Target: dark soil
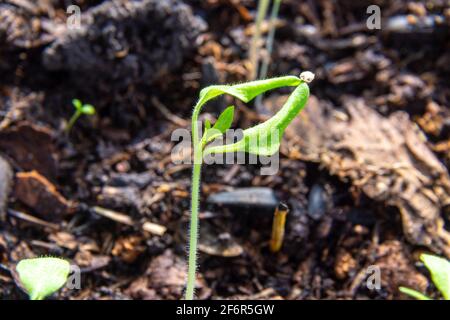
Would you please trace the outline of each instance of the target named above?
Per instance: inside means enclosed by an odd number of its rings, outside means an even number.
[[[63,256],[82,268],[81,290],[62,289],[53,299],[180,299],[185,285],[187,229],[189,218],[191,166],[173,163],[170,155],[177,142],[170,139],[176,128],[190,128],[191,109],[204,85],[245,81],[249,73],[248,53],[254,26],[255,1],[208,0],[72,1],[82,8],[81,29],[67,29],[67,1],[1,0],[0,6],[0,299],[27,299],[13,279],[14,265],[23,258],[45,255]],[[431,169],[425,187],[439,195],[429,216],[422,216],[402,202],[395,201],[398,194],[373,192],[363,163],[353,161],[347,171],[324,157],[305,153],[296,127],[285,139],[280,154],[280,170],[273,176],[260,176],[260,165],[204,165],[201,206],[199,267],[197,296],[201,299],[405,299],[397,287],[407,286],[438,297],[425,269],[417,263],[420,252],[448,255],[450,248],[447,180],[450,161],[450,7],[443,1],[414,2],[405,0],[387,1],[308,1],[284,0],[281,7],[269,77],[310,70],[317,76],[310,88],[316,103],[343,114],[355,99],[379,114],[374,118],[394,121],[399,111],[420,128],[425,153],[440,168],[436,177]],[[262,120],[251,104],[247,106],[228,98],[216,100],[205,108],[205,117],[213,118],[230,103],[236,104],[235,127],[247,127]],[[280,252],[272,253],[269,248],[274,208],[282,201],[289,207],[284,244]],[[97,108],[95,117],[82,116],[68,135],[63,130],[73,111],[71,100],[76,98]],[[366,8],[374,3],[381,7],[382,21],[381,30],[368,30]],[[372,290],[366,285],[371,265],[380,269],[381,289]],[[259,113],[271,112],[271,103],[289,92],[283,89],[268,95]],[[255,203],[252,189],[263,188],[265,203]],[[230,200],[217,197],[217,192],[238,191]],[[334,146],[313,140],[309,143],[329,149]],[[367,134],[355,139],[355,145],[364,145]],[[383,167],[380,156],[374,166]],[[357,179],[349,171],[360,173]]]

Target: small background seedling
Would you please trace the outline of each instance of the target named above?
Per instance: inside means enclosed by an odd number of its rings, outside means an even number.
[[[63,259],[52,257],[40,257],[42,258],[25,259],[20,261],[16,266],[17,278],[18,283],[28,294],[31,300],[42,300],[55,292],[66,284],[70,271],[70,266],[69,262]]]
[[[450,300],[450,263],[447,259],[431,255],[425,254],[420,255],[420,259],[424,264],[429,271],[431,275],[432,280],[437,289],[441,292],[445,300]],[[404,293],[419,300],[431,300],[431,298],[415,290],[405,287],[400,287],[399,290]]]
[[[72,103],[75,108],[75,112],[70,119],[66,126],[65,131],[66,133],[70,132],[70,131],[75,123],[81,115],[89,115],[89,116],[93,115],[97,112],[96,111],[94,106],[90,104],[84,104],[78,99],[74,99],[73,98]]]

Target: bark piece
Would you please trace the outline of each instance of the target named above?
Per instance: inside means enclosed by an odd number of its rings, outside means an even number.
[[[70,214],[73,210],[73,204],[61,195],[53,184],[35,170],[30,172],[20,172],[16,174],[16,179],[14,189],[14,194],[17,199],[31,208],[42,217],[50,217],[54,219],[61,219],[63,215]]]
[[[47,127],[35,125],[27,122],[22,122],[16,126],[6,128],[0,132],[0,149],[10,156],[22,170],[36,170],[48,178],[52,179],[56,176],[57,168],[57,161],[56,148],[54,144],[54,139],[52,131]]]

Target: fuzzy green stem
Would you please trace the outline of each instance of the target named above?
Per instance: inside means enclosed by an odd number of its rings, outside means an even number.
[[[70,119],[65,129],[65,132],[68,133],[71,129],[75,123],[81,115],[82,113],[78,110],[77,109]]]
[[[202,145],[199,137],[198,126],[198,116],[201,108],[197,105],[194,109],[192,120],[192,133],[193,155],[194,160],[192,177],[191,198],[191,213],[189,237],[188,268],[187,283],[185,295],[185,300],[193,300],[194,296],[195,282],[196,278],[197,260],[198,224],[199,195],[201,176],[201,167],[203,158]]]
[[[185,296],[185,300],[192,300],[194,297],[194,292],[196,276],[197,261],[196,263],[197,255],[198,229],[198,214],[199,194],[200,184],[201,168],[201,164],[194,164],[193,169],[192,185],[191,196],[191,215],[190,230],[189,234],[190,238],[189,243],[188,271],[187,284]]]

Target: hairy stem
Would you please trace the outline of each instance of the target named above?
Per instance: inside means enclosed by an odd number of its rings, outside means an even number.
[[[75,123],[81,115],[81,112],[78,110],[76,110],[76,111],[72,116],[69,121],[65,129],[65,132],[68,133],[71,129]]]
[[[185,300],[192,300],[194,296],[194,291],[196,276],[196,269],[197,265],[196,261],[197,255],[198,229],[198,214],[199,194],[200,182],[201,168],[201,164],[194,164],[193,171],[192,183],[191,198],[191,214],[190,227],[189,238],[190,236],[189,245],[188,270],[187,284],[185,296]]]
[[[194,161],[192,177],[191,196],[191,213],[189,237],[188,266],[187,284],[186,288],[185,297],[186,300],[193,300],[194,296],[195,280],[196,280],[197,258],[198,226],[199,193],[200,189],[201,173],[201,168],[203,155],[201,142],[199,138],[198,125],[198,115],[200,111],[200,107],[196,106],[193,113],[192,120],[192,137]]]

